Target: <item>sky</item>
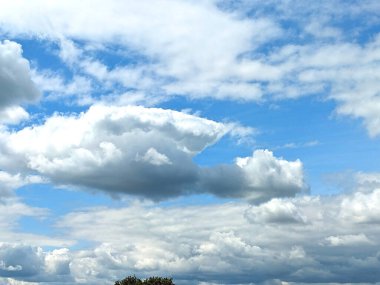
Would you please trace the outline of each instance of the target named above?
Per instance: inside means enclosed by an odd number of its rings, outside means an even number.
[[[129,275],[172,277],[176,285],[254,284],[269,285],[318,284],[380,284],[380,95],[380,2],[376,0],[267,1],[249,0],[144,0],[134,1],[110,0],[54,1],[0,0],[0,285],[39,285],[110,284]]]

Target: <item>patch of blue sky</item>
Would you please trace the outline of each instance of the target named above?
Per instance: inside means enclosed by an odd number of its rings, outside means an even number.
[[[115,199],[108,195],[106,195],[99,191],[85,191],[72,188],[68,186],[64,187],[55,187],[50,184],[33,184],[31,185],[25,186],[18,189],[17,193],[20,198],[30,206],[49,209],[52,216],[61,216],[72,211],[89,207],[106,206],[118,207],[123,205],[123,200]]]
[[[51,226],[54,224],[55,220],[53,216],[42,217],[38,217],[22,216],[18,221],[18,226],[16,230],[20,232],[27,232],[31,234],[44,235],[48,236],[57,235],[56,230]]]
[[[84,48],[88,54],[99,60],[104,63],[106,63],[108,68],[111,69],[119,67],[127,67],[125,66],[131,67],[139,65],[149,64],[154,62],[154,59],[151,57],[149,57],[140,51],[136,47],[135,49],[129,46],[114,44],[116,43],[111,43],[113,44],[106,45],[102,48],[95,51],[92,51],[84,45]],[[83,44],[78,44],[80,48]]]
[[[36,38],[11,38],[8,40],[13,40],[21,45],[23,50],[23,56],[30,61],[32,67],[37,68],[42,70],[47,69],[63,75],[67,77],[71,75],[71,71],[65,66],[59,58],[59,47],[57,42],[48,41]]]
[[[67,248],[71,251],[76,251],[89,249],[94,247],[98,244],[96,242],[88,241],[89,240],[75,239],[77,240],[73,241],[74,243],[67,244],[63,244],[63,245],[58,247],[56,246],[42,246],[42,249],[45,251],[51,251],[62,248]],[[59,239],[59,236],[56,237]]]
[[[26,186],[17,190],[18,197],[29,206],[44,209],[48,209],[47,215],[42,217],[34,217],[24,216],[19,219],[17,229],[21,232],[26,232],[32,234],[48,236],[59,239],[65,229],[56,226],[59,219],[65,215],[75,211],[85,210],[91,208],[105,207],[116,208],[122,207],[126,205],[126,201],[121,199],[114,198],[99,191],[95,192],[69,189],[71,187],[61,188],[55,187],[50,184],[35,184]],[[68,246],[73,250],[93,246],[89,242],[81,240],[76,240],[75,244]],[[53,247],[43,247],[47,250],[55,248]]]

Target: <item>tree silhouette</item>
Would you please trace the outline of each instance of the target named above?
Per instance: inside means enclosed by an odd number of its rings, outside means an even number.
[[[172,280],[172,278],[156,277],[150,277],[144,280],[143,281],[135,276],[130,276],[118,281],[116,281],[114,285],[175,285]]]

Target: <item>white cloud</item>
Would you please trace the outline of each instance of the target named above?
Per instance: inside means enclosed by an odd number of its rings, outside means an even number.
[[[284,71],[284,75],[279,81],[272,81],[269,85],[268,90],[280,97],[296,98],[302,96],[316,94],[326,94],[327,98],[331,99],[337,102],[336,114],[344,115],[363,119],[370,136],[377,136],[380,132],[380,127],[378,117],[379,110],[378,97],[379,89],[377,83],[379,79],[380,73],[378,62],[380,58],[379,37],[377,36],[371,41],[363,45],[347,43],[321,44],[313,43],[301,46],[293,45],[284,46],[271,56],[272,63],[278,65],[278,68]]]
[[[17,124],[29,118],[29,114],[22,107],[18,106],[11,106],[13,107],[8,107],[3,110],[0,111],[0,122],[6,124]]]
[[[0,202],[2,197],[12,196],[12,191],[20,187],[28,184],[39,183],[43,182],[42,178],[38,176],[24,176],[19,173],[17,174],[11,174],[4,171],[0,171]]]
[[[357,282],[370,283],[374,280],[360,272],[372,272],[378,279],[378,228],[371,224],[357,224],[355,220],[341,218],[339,214],[345,207],[343,201],[361,199],[354,194],[325,197],[301,197],[289,199],[276,199],[255,207],[242,203],[228,203],[220,205],[186,206],[162,207],[135,203],[123,208],[115,209],[103,208],[88,209],[71,213],[61,220],[57,226],[64,228],[71,239],[90,240],[99,244],[92,250],[86,250],[75,256],[71,264],[72,273],[81,280],[100,284],[105,276],[123,277],[124,272],[135,272],[141,275],[171,275],[178,284],[189,282],[205,281],[218,284],[230,284],[235,281],[241,284],[261,284],[261,282],[291,282],[309,284],[328,282],[344,283],[353,280]],[[365,194],[367,198],[371,200],[371,194]],[[97,231],[105,234],[96,235]]]
[[[307,191],[308,187],[304,181],[302,164],[299,160],[293,161],[287,161],[281,158],[276,158],[273,153],[267,150],[255,150],[251,157],[238,157],[233,165],[224,164],[213,167],[205,168],[201,174],[202,176],[200,183],[202,188],[209,189],[208,191],[222,197],[236,198],[243,197],[247,200],[253,203],[258,203],[269,200],[275,197],[286,197],[293,196],[299,193]]]
[[[101,189],[111,192],[123,192],[145,196],[156,195],[156,198],[180,194],[188,183],[192,184],[197,175],[197,167],[191,162],[191,157],[215,142],[229,130],[222,124],[173,111],[132,106],[120,107],[92,106],[87,112],[80,115],[67,117],[58,115],[48,119],[44,125],[28,128],[5,136],[4,141],[9,157],[4,159],[4,167],[9,167],[15,164],[15,156],[19,158],[21,165],[16,164],[15,168],[24,167],[46,176],[58,183],[78,185]],[[146,160],[135,160],[138,156],[143,157],[152,148],[164,155],[171,163],[157,165],[157,159],[165,159],[156,155],[155,163]]]
[[[161,0],[153,6],[147,1],[108,1],[106,5],[100,1],[71,1],[48,3],[44,0],[38,0],[31,4],[27,2],[5,3],[0,15],[2,30],[6,35],[19,37],[34,36],[59,43],[59,56],[74,72],[73,84],[58,84],[59,90],[73,94],[80,90],[79,100],[80,104],[89,104],[97,100],[90,91],[103,91],[102,101],[109,97],[113,100],[118,97],[125,101],[146,104],[151,97],[157,102],[173,95],[183,95],[195,98],[209,97],[242,101],[258,101],[270,99],[296,98],[307,95],[320,94],[337,102],[337,114],[362,119],[370,135],[375,137],[380,133],[378,88],[379,74],[379,37],[375,32],[371,32],[372,37],[362,44],[356,43],[360,29],[369,29],[369,24],[360,20],[371,16],[371,22],[376,21],[376,9],[379,5],[369,0],[365,4],[353,3],[349,7],[341,1],[322,1],[311,5],[290,1],[279,4],[274,2],[240,1],[236,3],[213,1],[192,2],[169,0]],[[110,66],[99,60],[99,52],[116,54],[127,63]],[[354,29],[343,24],[345,19],[357,19],[362,24]],[[280,27],[285,21],[295,22],[293,27]],[[286,37],[294,38],[294,45],[280,40]],[[55,80],[40,80],[45,88]],[[347,32],[351,38],[342,31],[347,28],[351,29]],[[118,46],[112,45],[117,38]],[[304,42],[302,38],[311,38]]]
[[[163,88],[168,94],[180,94],[198,97],[238,98],[240,100],[258,100],[262,97],[260,87],[249,82],[255,79],[255,75],[262,78],[263,74],[276,72],[274,68],[268,67],[269,73],[260,67],[266,65],[255,61],[241,62],[239,56],[280,35],[282,30],[270,18],[244,19],[232,14],[223,12],[210,2],[204,1],[196,3],[170,0],[161,0],[152,7],[149,1],[130,2],[110,1],[106,5],[100,1],[84,1],[79,4],[75,1],[66,1],[64,6],[60,2],[51,3],[41,0],[31,5],[27,2],[22,4],[23,9],[20,10],[20,3],[7,3],[0,13],[0,21],[4,31],[10,35],[22,36],[31,35],[60,42],[59,56],[70,66],[77,71],[93,75],[97,80],[106,79],[109,83],[122,83],[124,87],[157,90]],[[93,46],[100,45],[101,49],[113,43],[116,37],[121,47],[120,56],[129,57],[131,52],[140,58],[137,65],[109,68],[94,58],[92,53],[76,45],[74,41],[79,40]],[[252,69],[243,67],[247,64],[256,66],[253,77],[249,74]],[[242,71],[248,78],[242,80],[239,75]],[[231,84],[231,77],[235,78]]]
[[[261,189],[281,189],[282,192],[287,188],[289,192],[293,192],[296,189],[302,189],[305,187],[303,177],[303,173],[302,164],[300,160],[292,162],[287,161],[282,158],[278,159],[273,156],[273,153],[267,150],[258,150],[253,153],[252,157],[240,157],[236,159],[236,163],[243,171],[250,187]]]
[[[368,193],[357,192],[353,195],[346,198],[342,200],[340,216],[343,219],[348,219],[354,222],[359,223],[380,223],[380,211],[378,206],[380,202],[380,189],[377,189],[372,192]]]
[[[66,248],[62,248],[60,249],[56,249],[46,254],[45,259],[45,270],[49,273],[53,275],[66,275],[70,274],[70,264],[71,258],[69,250]]]
[[[16,119],[6,115],[10,112],[5,109],[11,107],[16,109],[19,104],[36,101],[39,98],[40,94],[35,85],[31,79],[31,73],[29,63],[22,55],[22,50],[20,45],[12,41],[5,40],[0,42],[0,117],[6,118],[4,119],[13,121],[20,118],[20,109],[18,109],[18,115]],[[24,113],[21,117],[25,117]]]
[[[333,3],[323,2],[309,6],[292,1],[275,6],[282,14],[283,19],[293,20],[304,37],[312,36],[312,41],[300,44],[298,40],[292,45],[273,41],[293,34],[291,28],[281,27],[276,12],[270,14],[265,8],[275,3],[240,2],[235,9],[220,9],[222,4],[206,1],[196,3],[170,0],[162,0],[153,7],[146,1],[132,2],[108,1],[106,5],[100,1],[90,2],[65,1],[64,5],[58,2],[46,4],[45,0],[40,0],[31,5],[27,2],[7,3],[0,13],[0,20],[5,34],[17,36],[31,35],[58,42],[60,47],[59,56],[74,71],[74,79],[72,83],[63,84],[52,77],[39,80],[42,89],[79,95],[78,103],[87,105],[97,100],[90,92],[102,90],[102,101],[119,97],[124,101],[147,104],[150,98],[159,101],[173,95],[185,95],[194,98],[209,97],[242,101],[259,101],[274,98],[296,98],[307,95],[320,94],[337,102],[337,114],[362,119],[371,137],[380,134],[378,94],[379,67],[377,63],[379,59],[379,40],[376,34],[364,44],[356,44],[342,33],[342,28],[333,21],[334,17],[356,17],[375,10],[367,8],[376,5],[370,1],[364,5],[355,4],[352,9],[345,7],[344,12],[336,8],[343,4],[338,0]],[[135,62],[110,66],[99,60],[97,52],[116,54],[127,61],[132,55]],[[244,13],[248,11],[257,11],[248,18]],[[116,38],[118,47],[111,46]],[[268,43],[274,48],[265,49]],[[307,11],[313,15],[311,20]]]
[[[89,105],[95,101],[91,96],[91,92],[93,92],[92,82],[87,78],[83,76],[75,76],[70,80],[65,80],[63,76],[60,75],[49,70],[38,70],[34,69],[32,72],[32,78],[35,83],[41,91],[45,93],[45,100],[67,100],[73,97],[76,99],[76,103],[80,105]]]
[[[81,209],[63,216],[56,225],[61,237],[72,240],[84,241],[93,246],[80,250],[69,250],[63,247],[48,251],[38,247],[15,243],[4,243],[0,244],[1,277],[48,284],[59,279],[60,284],[88,283],[99,285],[122,278],[129,274],[135,274],[142,277],[156,275],[174,277],[175,284],[186,285],[201,282],[220,284],[280,284],[285,281],[291,284],[317,284],[327,282],[345,283],[352,281],[369,284],[378,278],[379,231],[374,220],[361,223],[351,217],[342,220],[341,212],[347,210],[345,202],[362,203],[363,199],[371,201],[375,192],[344,194],[326,197],[298,197],[290,199],[275,199],[258,206],[241,203],[209,204],[198,206],[161,206],[156,204],[135,202],[116,209],[102,207]],[[363,209],[362,212],[371,213],[372,209]],[[373,272],[369,276],[361,272]]]
[[[65,116],[57,114],[47,119],[44,124],[25,128],[16,132],[3,132],[1,136],[2,146],[1,166],[12,171],[22,171],[26,173],[36,173],[55,183],[103,190],[112,195],[124,193],[146,197],[157,200],[189,193],[210,192],[223,197],[245,198],[253,202],[260,202],[275,197],[293,196],[305,189],[302,166],[300,161],[289,162],[283,159],[274,157],[271,152],[258,150],[254,152],[252,157],[238,158],[236,164],[218,166],[206,168],[201,168],[192,161],[193,157],[228,133],[239,139],[251,135],[253,130],[234,123],[220,123],[184,113],[169,110],[131,106],[118,107],[114,106],[96,105],[80,115]]]
[[[306,218],[300,214],[296,206],[290,201],[286,201],[278,199],[273,199],[268,202],[257,207],[253,207],[246,212],[247,219],[253,222],[266,224],[269,223],[307,223]]]
[[[149,148],[143,156],[141,157],[138,155],[137,154],[136,160],[138,161],[142,161],[150,163],[154,165],[160,165],[167,164],[171,164],[171,162],[169,158],[165,155],[158,152],[157,151],[155,148]]]
[[[362,234],[356,234],[354,235],[350,235],[334,236],[330,236],[326,238],[326,242],[331,246],[353,246],[371,244],[372,242],[368,239],[366,235]]]

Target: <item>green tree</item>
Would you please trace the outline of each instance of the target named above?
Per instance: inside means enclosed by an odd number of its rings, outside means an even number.
[[[135,276],[129,276],[121,280],[115,282],[115,285],[175,285],[172,280],[172,278],[156,277],[150,277],[146,279],[143,281]]]
[[[140,279],[135,276],[129,276],[121,280],[115,282],[115,285],[142,285],[143,283]]]
[[[145,285],[174,285],[172,278],[153,277],[152,277],[151,277],[147,279],[142,283]]]

